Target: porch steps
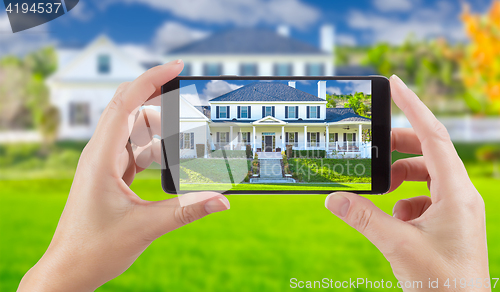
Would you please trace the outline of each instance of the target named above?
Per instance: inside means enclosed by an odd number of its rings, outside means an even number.
[[[260,178],[254,178],[250,179],[250,183],[258,183],[262,184],[271,183],[295,183],[295,180],[291,178],[282,178],[281,159],[267,159],[259,159],[260,167]]]
[[[263,179],[277,179],[282,178],[281,160],[277,159],[259,159],[260,165],[260,178]]]

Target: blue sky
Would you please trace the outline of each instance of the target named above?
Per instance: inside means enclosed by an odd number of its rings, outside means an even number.
[[[180,94],[194,105],[207,105],[206,101],[226,93],[237,89],[245,85],[256,82],[256,80],[229,80],[225,81],[219,80],[181,80],[180,89]],[[367,80],[347,80],[345,81],[329,80],[326,83],[327,93],[334,94],[353,94],[356,92],[363,92],[366,94],[371,94],[371,81]],[[318,96],[318,91],[317,80],[304,80],[300,81],[296,81],[295,87],[298,89],[316,96]],[[288,80],[281,80],[277,81],[271,81],[288,84]]]
[[[461,7],[460,1],[452,0],[362,0],[356,1],[286,0],[195,0],[188,1],[176,0],[81,0],[77,7],[62,17],[33,29],[15,34],[11,33],[5,10],[0,11],[0,54],[17,49],[29,49],[47,43],[53,43],[64,46],[83,46],[99,35],[106,34],[117,43],[148,47],[165,48],[174,47],[211,33],[236,27],[258,27],[274,29],[281,23],[290,27],[292,37],[317,46],[319,27],[326,22],[336,26],[337,44],[360,45],[368,45],[381,41],[400,43],[411,33],[418,38],[430,38],[442,35],[452,41],[464,41],[465,37],[459,18]],[[473,11],[483,13],[491,4],[491,0],[469,0]]]

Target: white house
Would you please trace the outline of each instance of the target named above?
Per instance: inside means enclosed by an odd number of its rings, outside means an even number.
[[[295,88],[295,82],[290,80],[289,85],[278,82],[257,82],[249,84],[230,92],[209,100],[209,106],[195,108],[186,99],[182,98],[181,107],[181,139],[180,144],[182,157],[196,157],[195,145],[199,144],[204,145],[212,150],[245,150],[248,144],[255,154],[280,157],[280,152],[285,150],[287,145],[299,150],[309,150],[313,149],[326,150],[329,156],[342,156],[367,158],[371,157],[371,143],[363,140],[363,130],[371,129],[371,120],[356,114],[349,108],[326,108],[326,81],[318,81],[318,95],[315,96]]]
[[[146,69],[133,58],[122,51],[105,36],[101,36],[81,51],[69,50],[58,50],[59,66],[57,72],[48,79],[47,84],[49,88],[51,101],[59,110],[61,115],[59,139],[73,139],[82,140],[91,138],[101,114],[113,96],[117,88],[121,83],[133,80],[143,73]]]
[[[148,64],[143,64],[138,56],[127,54],[125,48],[116,45],[108,38],[104,36],[99,37],[83,49],[58,49],[58,70],[47,82],[51,96],[51,101],[60,111],[62,120],[60,126],[59,139],[70,139],[85,140],[91,137],[102,112],[113,96],[117,87],[123,82],[133,80],[153,65],[179,58],[184,59],[185,69],[181,75],[276,75],[333,75],[333,26],[323,26],[320,32],[320,48],[291,38],[287,30],[274,31],[253,29],[236,29],[212,34],[205,38],[170,52],[167,52],[155,62],[148,60]]]

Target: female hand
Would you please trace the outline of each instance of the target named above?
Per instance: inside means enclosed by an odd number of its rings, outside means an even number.
[[[120,85],[111,101],[103,113],[93,136],[82,152],[67,202],[53,238],[46,252],[40,260],[23,278],[17,291],[92,291],[125,271],[149,245],[152,241],[164,234],[209,214],[229,209],[229,201],[219,193],[205,192],[187,194],[193,204],[186,206],[180,204],[178,198],[155,202],[145,201],[138,197],[129,187],[136,173],[145,167],[136,164],[128,142],[130,132],[129,128],[130,116],[133,123],[137,109],[149,99],[159,95],[161,86],[182,72],[183,64],[178,60],[149,70],[132,82]]]
[[[397,76],[393,75],[390,79],[392,96],[396,104],[405,114],[414,129],[392,129],[392,149],[404,153],[423,154],[423,156],[398,160],[392,165],[392,181],[389,193],[400,186],[403,181],[427,181],[431,197],[425,195],[399,201],[395,204],[392,217],[382,211],[366,198],[350,193],[335,193],[328,196],[325,203],[329,210],[361,233],[379,249],[390,263],[396,278],[400,281],[422,281],[424,290],[428,289],[428,282],[439,279],[439,288],[432,291],[455,291],[452,281],[450,289],[443,286],[446,279],[466,280],[469,285],[473,279],[476,289],[467,285],[467,291],[490,291],[485,222],[485,209],[483,200],[468,177],[465,167],[457,154],[446,129],[419,99]],[[404,291],[421,290],[408,288]]]

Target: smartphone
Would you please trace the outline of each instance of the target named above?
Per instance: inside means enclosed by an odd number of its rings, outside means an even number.
[[[329,76],[309,77],[288,76],[284,77],[256,77],[214,76],[210,77],[178,77],[163,85],[161,101],[162,135],[161,139],[162,155],[162,186],[164,191],[170,194],[180,194],[197,191],[215,191],[227,194],[325,194],[337,191],[347,191],[363,194],[381,194],[388,191],[390,184],[391,150],[390,136],[391,126],[391,108],[390,86],[387,78],[380,76],[354,77],[333,77]]]

